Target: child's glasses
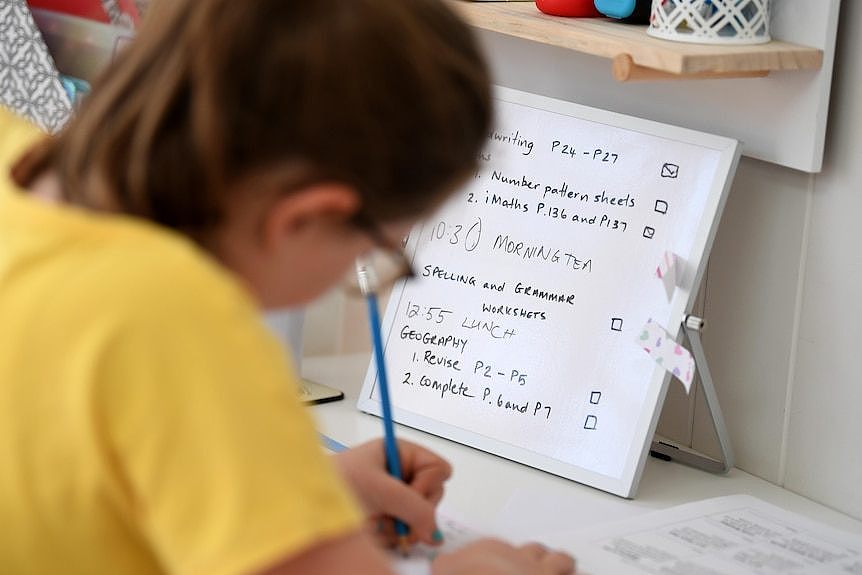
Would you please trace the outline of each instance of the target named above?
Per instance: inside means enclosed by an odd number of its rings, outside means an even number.
[[[352,218],[353,224],[367,235],[378,248],[363,258],[363,264],[367,274],[361,280],[371,283],[365,288],[372,292],[378,293],[390,288],[400,280],[414,278],[415,272],[401,244],[387,237],[376,223],[360,211]],[[352,271],[347,276],[344,287],[347,295],[360,297],[366,294],[361,284],[359,275]]]

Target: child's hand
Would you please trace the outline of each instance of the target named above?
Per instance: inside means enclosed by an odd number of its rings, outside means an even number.
[[[370,518],[397,517],[409,525],[411,541],[421,541],[435,546],[443,541],[436,527],[435,509],[443,495],[445,481],[451,476],[451,466],[444,460],[428,450],[407,441],[397,440],[404,482],[392,477],[387,473],[385,461],[385,449],[382,440],[374,440],[334,456],[338,466],[357,496]]]
[[[570,575],[574,573],[575,565],[573,558],[568,554],[547,549],[541,545],[534,543],[516,547],[499,540],[484,539],[466,546],[454,552],[440,555],[432,564],[432,575]]]

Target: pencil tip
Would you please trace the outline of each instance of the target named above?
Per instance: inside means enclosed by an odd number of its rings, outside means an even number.
[[[409,546],[408,541],[406,536],[401,536],[398,538],[399,544],[399,548],[402,556],[406,558],[409,554]]]

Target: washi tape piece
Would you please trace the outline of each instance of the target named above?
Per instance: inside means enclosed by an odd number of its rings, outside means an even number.
[[[671,300],[675,289],[677,285],[677,271],[679,267],[679,257],[672,252],[666,251],[660,263],[656,269],[656,276],[661,279],[664,285],[668,301]]]
[[[693,379],[695,368],[694,359],[688,350],[677,343],[665,329],[651,319],[645,325],[636,343],[645,350],[656,363],[682,382],[687,393],[689,393]]]

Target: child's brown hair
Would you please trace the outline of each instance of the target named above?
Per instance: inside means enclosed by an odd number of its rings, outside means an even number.
[[[104,74],[80,113],[58,137],[33,150],[13,171],[18,184],[27,185],[48,168],[58,171],[66,201],[92,209],[136,215],[194,235],[208,233],[223,220],[228,190],[245,178],[270,169],[289,168],[296,173],[295,187],[322,181],[337,181],[352,186],[361,194],[363,214],[380,222],[417,215],[439,200],[444,189],[471,170],[490,126],[491,109],[488,73],[470,30],[439,0],[170,0],[156,2],[137,39]]]

